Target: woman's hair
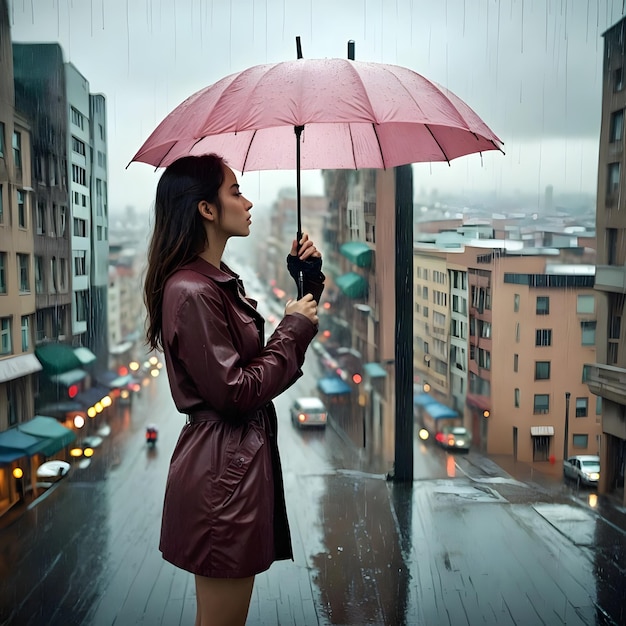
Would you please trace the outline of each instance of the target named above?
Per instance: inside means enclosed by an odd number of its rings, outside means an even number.
[[[218,216],[222,213],[217,193],[224,180],[225,160],[214,154],[203,156],[180,158],[166,168],[157,185],[154,209],[154,226],[148,250],[148,262],[144,285],[144,299],[147,310],[147,324],[146,343],[152,349],[162,349],[162,311],[164,287],[167,280],[177,269],[189,262],[205,249],[207,241],[203,220],[198,210],[198,203],[203,200],[216,206]]]

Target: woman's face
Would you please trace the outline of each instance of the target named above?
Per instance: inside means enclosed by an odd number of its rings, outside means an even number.
[[[216,228],[227,238],[233,236],[245,237],[249,235],[251,221],[250,210],[253,204],[242,195],[239,189],[236,176],[229,167],[224,166],[224,181],[218,191],[218,195],[221,206],[221,213],[215,223]]]

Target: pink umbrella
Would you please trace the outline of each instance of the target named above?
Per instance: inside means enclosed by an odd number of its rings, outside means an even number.
[[[502,142],[466,104],[452,93],[409,69],[398,66],[336,59],[303,59],[255,66],[226,77],[192,95],[171,112],[153,132],[132,159],[163,168],[182,156],[218,153],[236,170],[373,168],[387,168],[409,163],[432,161],[449,161],[463,155],[501,148]],[[302,142],[294,141],[294,128],[303,127]],[[297,161],[296,149],[301,142],[301,158]]]

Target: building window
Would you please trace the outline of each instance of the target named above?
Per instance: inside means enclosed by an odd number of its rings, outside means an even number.
[[[72,180],[73,182],[81,185],[86,186],[86,170],[83,168],[75,164],[72,164]]]
[[[19,291],[22,293],[26,293],[30,291],[29,278],[29,256],[25,254],[17,254],[18,270],[18,277]]]
[[[0,318],[0,354],[5,355],[12,353],[11,336],[11,321],[9,317]]]
[[[520,323],[518,322],[516,322],[515,327],[515,341],[518,342],[520,341]]]
[[[586,346],[594,346],[595,344],[596,321],[582,321],[581,326],[582,338],[581,345]]]
[[[86,251],[77,251],[74,260],[74,272],[75,276],[81,276],[86,275]]]
[[[595,309],[595,297],[592,295],[577,295],[577,314],[593,314]]]
[[[573,447],[576,448],[586,449],[588,446],[588,434],[573,434],[573,440],[572,438]]]
[[[426,300],[428,300],[429,293],[428,288],[427,286],[424,286],[422,290],[422,298]]]
[[[78,218],[73,218],[73,227],[74,225],[73,232],[74,236],[79,237],[86,237],[87,233],[86,220]]]
[[[621,67],[613,70],[613,92],[620,92],[623,88],[623,68]]]
[[[520,299],[520,295],[518,294],[514,294],[514,312],[519,312]]]
[[[513,362],[513,366],[514,372],[518,372],[519,360],[519,356],[518,354],[514,354]]]
[[[87,293],[85,290],[76,292],[76,318],[78,322],[85,322],[87,319]]]
[[[610,134],[609,141],[612,143],[622,141],[624,131],[624,127],[623,123],[624,119],[624,110],[622,109],[612,113],[610,123]]]
[[[536,329],[536,341],[535,346],[551,346],[552,333],[552,329]]]
[[[7,257],[6,252],[0,252],[0,294],[7,294],[6,266],[7,262]]]
[[[43,263],[43,257],[39,256],[35,256],[35,269],[35,288],[37,294],[41,294],[45,293],[45,285]]]
[[[490,362],[490,352],[479,347],[478,356],[478,361],[479,367],[490,371],[491,360]]]
[[[21,190],[17,190],[17,198],[18,220],[18,224],[20,228],[27,228],[27,221],[26,216],[25,201],[24,192]]]
[[[83,130],[84,130],[84,117],[76,108],[72,106],[71,109],[71,123]]]
[[[36,220],[36,233],[39,235],[45,235],[46,233],[45,205],[45,203],[41,201],[37,201]]]
[[[0,184],[0,224],[3,224],[4,222],[3,200],[3,186],[4,185]]]
[[[549,315],[549,297],[543,296],[538,296],[536,300],[536,315]]]
[[[22,352],[27,352],[30,347],[30,339],[29,316],[21,316],[21,330],[22,348]]]
[[[597,415],[601,415],[602,413],[602,397],[600,396],[596,396],[596,401],[595,414]]]
[[[578,418],[583,417],[587,417],[588,413],[588,397],[577,397],[576,400],[575,416]]]
[[[549,412],[549,394],[534,394],[534,414],[545,414]]]
[[[620,163],[618,162],[608,163],[607,170],[607,187],[606,192],[607,196],[617,196],[619,191],[620,177]]]
[[[535,361],[535,380],[550,380],[550,361]]]
[[[426,306],[424,306],[422,310],[422,315],[427,318],[429,315],[429,308]]]
[[[67,259],[63,257],[59,259],[59,289],[62,293],[67,291]]]
[[[514,406],[517,408],[519,408],[520,404],[520,390],[519,388],[515,388],[514,391]]]
[[[85,147],[85,143],[77,138],[73,136],[72,137],[72,150],[78,154],[84,156],[86,155]]]
[[[5,126],[4,122],[0,122],[0,158],[4,158],[5,156]]]
[[[13,152],[14,164],[17,169],[21,169],[22,167],[21,139],[21,133],[14,131],[13,136]]]

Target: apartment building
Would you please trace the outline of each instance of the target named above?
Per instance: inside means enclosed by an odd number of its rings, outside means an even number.
[[[585,365],[594,356],[597,308],[593,291],[594,267],[587,265],[561,263],[557,250],[489,250],[471,247],[463,252],[468,268],[469,302],[469,370],[470,378],[467,399],[475,444],[491,454],[505,454],[526,462],[560,461],[568,454],[597,454],[601,443],[600,416],[601,406],[585,385],[588,372]]]
[[[588,382],[590,391],[602,397],[602,421],[601,470],[599,488],[600,493],[616,492],[626,506],[626,492],[623,487],[626,464],[626,330],[621,322],[625,314],[626,294],[626,175],[626,158],[624,148],[624,113],[626,106],[626,19],[622,19],[604,33],[604,41],[601,127],[598,172],[596,228],[598,241],[595,286],[598,303],[597,343],[596,362],[589,361]]]

